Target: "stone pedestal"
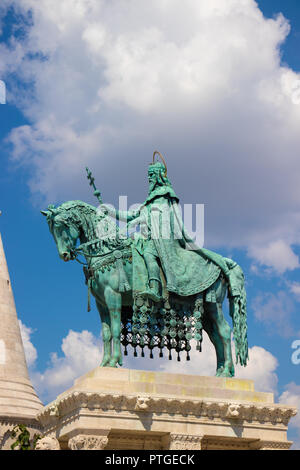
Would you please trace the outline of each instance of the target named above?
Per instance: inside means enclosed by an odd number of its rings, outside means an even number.
[[[46,436],[55,437],[58,441],[61,449],[83,450],[88,449],[122,450],[127,449],[163,450],[252,449],[289,449],[292,443],[287,440],[287,428],[290,418],[296,414],[297,408],[274,403],[273,394],[256,392],[252,381],[238,379],[209,377],[111,368],[97,368],[75,381],[74,386],[59,396],[39,413],[38,418]]]

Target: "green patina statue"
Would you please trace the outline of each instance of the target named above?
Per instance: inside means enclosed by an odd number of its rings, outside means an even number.
[[[174,350],[179,361],[181,351],[186,351],[188,361],[192,340],[196,341],[196,348],[201,351],[202,329],[206,331],[216,350],[217,362],[217,376],[230,377],[235,376],[231,347],[231,330],[223,314],[222,304],[227,291],[232,320],[235,345],[236,362],[246,366],[248,357],[246,297],[243,272],[235,262],[209,250],[198,247],[186,232],[182,219],[178,199],[167,176],[166,163],[159,152],[154,152],[153,161],[148,170],[149,192],[146,201],[135,211],[119,211],[103,204],[100,192],[96,189],[91,172],[87,168],[88,178],[100,205],[96,208],[81,201],[69,201],[56,208],[52,204],[41,214],[46,215],[50,230],[55,240],[60,257],[65,261],[76,259],[80,253],[86,258],[84,270],[90,300],[90,292],[94,297],[101,317],[104,349],[101,366],[117,367],[122,365],[122,344],[126,356],[128,345],[133,347],[135,357],[139,346],[144,357],[144,347],[148,348],[152,359],[154,349],[158,347],[160,358],[168,348],[170,360]],[[127,222],[125,235],[114,219]],[[127,236],[127,230],[135,226],[139,229],[131,237]],[[161,157],[162,162],[155,161],[156,153]]]

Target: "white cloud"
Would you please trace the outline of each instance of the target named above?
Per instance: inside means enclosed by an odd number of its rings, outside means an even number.
[[[256,260],[259,264],[268,266],[274,269],[277,273],[281,274],[288,270],[293,270],[300,267],[299,261],[299,257],[295,254],[291,248],[285,241],[281,240],[276,241],[272,242],[266,246],[253,246],[249,248],[249,255]]]
[[[21,334],[27,365],[29,368],[34,366],[37,358],[37,351],[30,339],[32,334],[35,331],[23,324],[21,320],[19,320],[19,322]]]
[[[275,392],[278,379],[275,371],[278,365],[277,359],[271,353],[260,347],[256,346],[249,349],[249,361],[246,368],[239,365],[235,365],[235,377],[243,379],[254,380],[256,391],[269,392]],[[216,354],[214,348],[205,334],[202,353],[200,353],[194,349],[191,355],[191,361],[187,362],[184,360],[179,363],[175,359],[168,364],[166,361],[158,370],[173,373],[180,373],[205,376],[215,376],[216,370]],[[234,357],[234,346],[233,344],[233,359]]]
[[[182,352],[180,355],[181,360],[177,362],[177,353],[172,350],[172,360],[169,360],[169,354],[167,350],[163,351],[164,358],[158,358],[159,350],[154,350],[153,354],[155,359],[147,359],[149,356],[149,352],[145,350],[145,358],[140,357],[140,352],[139,357],[135,358],[133,357],[132,350],[129,350],[129,356],[125,357],[124,366],[128,368],[150,370],[162,371],[170,373],[177,373],[208,376],[214,376],[216,372],[216,360],[215,351],[213,346],[205,332],[204,333],[202,348],[202,352],[196,351],[195,342],[192,342],[192,349],[190,353],[190,361],[186,361],[186,353]]]
[[[294,441],[294,446],[293,444],[292,449],[296,450],[300,450],[300,385],[298,385],[293,382],[286,385],[285,390],[279,398],[279,402],[283,404],[288,405],[296,406],[298,409],[298,414],[290,420],[289,427],[293,428],[297,431],[298,439]]]
[[[186,362],[185,357],[185,353],[182,354],[182,362],[178,362],[176,359],[176,354],[173,353],[173,360],[166,362],[160,366],[159,370],[172,373],[180,373],[204,376],[214,376],[216,373],[216,355],[215,350],[206,333],[204,332],[203,336],[202,351],[200,352],[196,350],[196,343],[194,340],[192,343],[192,350],[190,353],[191,360]]]
[[[253,380],[255,384],[255,390],[262,392],[269,392],[276,393],[278,378],[276,372],[275,372],[278,366],[278,362],[275,356],[273,356],[270,352],[263,348],[258,346],[249,347],[249,361],[246,367],[243,367],[239,365],[236,368],[236,377]]]
[[[101,354],[101,342],[95,338],[92,333],[85,330],[81,332],[77,332],[70,330],[68,334],[62,341],[62,348],[63,356],[60,356],[56,353],[52,353],[50,363],[46,370],[42,373],[36,372],[32,373],[31,377],[35,387],[39,395],[49,400],[54,398],[68,388],[73,385],[74,380],[100,364]]]
[[[255,297],[252,303],[252,308],[256,319],[264,324],[268,332],[273,334],[274,333],[286,338],[293,336],[296,333],[292,323],[292,316],[295,306],[289,294],[285,291],[279,291],[275,294],[266,292]]]
[[[297,299],[298,300],[300,301],[300,283],[296,282],[291,282],[293,283],[289,283],[288,286],[290,290],[295,296]]]
[[[300,162],[298,158],[300,111],[293,98],[299,75],[280,64],[280,46],[289,32],[288,22],[281,16],[275,19],[265,19],[254,0],[211,0],[207,2],[168,0],[138,0],[105,2],[97,0],[38,0],[18,0],[15,4],[20,11],[32,10],[33,24],[27,27],[27,35],[13,41],[10,49],[1,45],[1,71],[7,77],[11,99],[21,106],[31,122],[29,126],[15,129],[10,136],[14,161],[29,166],[33,175],[30,185],[33,192],[42,194],[50,202],[81,198],[87,199],[89,190],[84,173],[85,164],[91,166],[106,200],[113,201],[115,195],[126,194],[135,202],[142,202],[146,195],[146,169],[154,149],[158,148],[167,158],[170,177],[183,202],[206,203],[206,245],[249,246],[255,259],[281,272],[299,267],[299,262],[290,247],[300,241],[296,235],[300,228],[298,175]],[[9,73],[14,71],[22,81],[31,82],[33,86],[25,95]]]

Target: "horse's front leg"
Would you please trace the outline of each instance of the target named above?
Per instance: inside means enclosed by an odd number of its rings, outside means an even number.
[[[102,360],[100,367],[108,367],[111,359],[111,330],[110,317],[108,308],[96,300],[97,309],[98,309],[100,315],[102,327],[102,331],[103,345],[104,352]]]
[[[121,335],[121,315],[122,299],[121,294],[113,290],[111,287],[107,286],[104,293],[106,303],[108,307],[110,319],[110,323],[111,327],[110,329],[112,337],[112,351],[111,358],[109,364],[110,367],[117,367],[117,363],[122,367],[122,360],[121,343],[120,339]]]

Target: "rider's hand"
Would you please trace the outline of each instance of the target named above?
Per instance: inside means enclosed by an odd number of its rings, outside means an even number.
[[[101,204],[100,207],[99,207],[102,212],[106,215],[115,216],[116,212],[114,208],[111,206],[103,204]]]

